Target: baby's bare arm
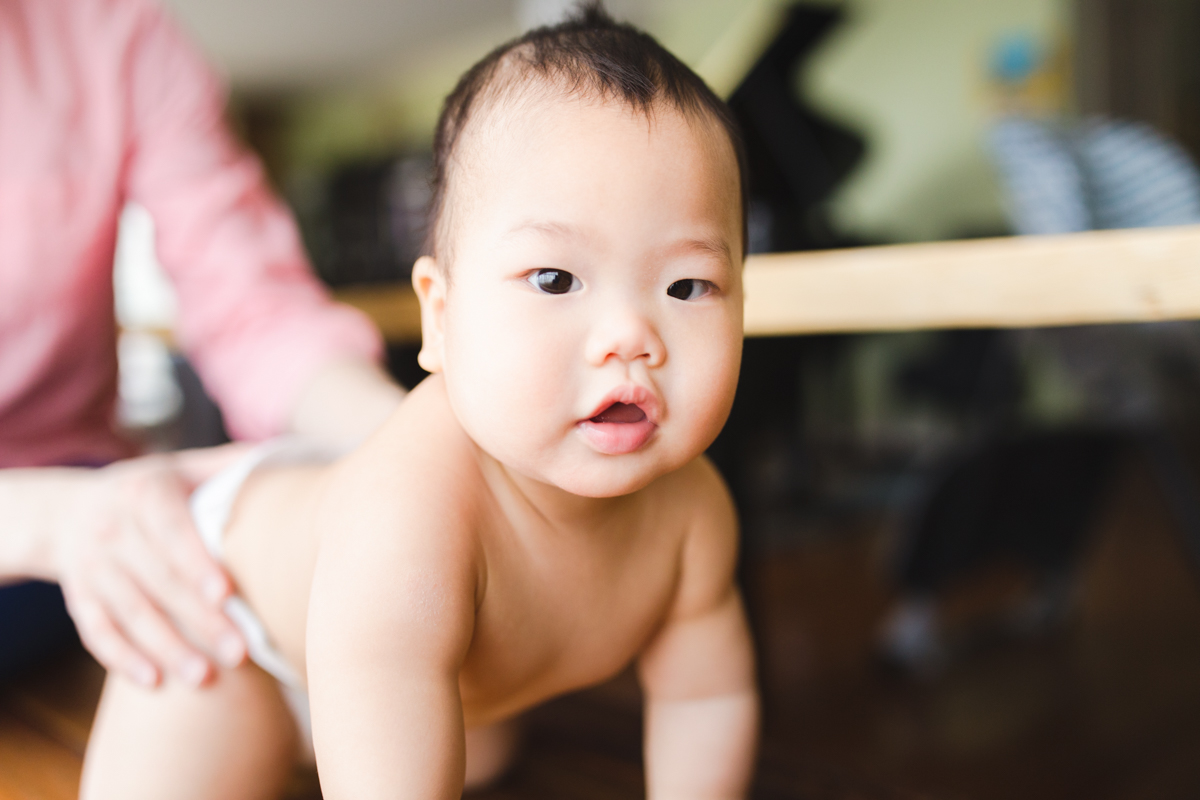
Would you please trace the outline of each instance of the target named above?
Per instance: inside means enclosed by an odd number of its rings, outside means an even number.
[[[640,670],[647,695],[646,720],[646,767],[649,800],[670,800],[674,798],[728,800],[745,797],[753,770],[758,726],[758,697],[753,678],[753,663],[748,632],[737,593],[731,590],[726,599],[705,615],[671,625],[644,656]]]
[[[392,476],[384,463],[368,459],[347,463],[347,474],[336,476],[317,520],[325,530],[314,577],[308,619],[307,654],[314,738],[324,796],[329,800],[387,798],[458,798],[462,790],[464,771],[464,731],[458,676],[473,631],[476,587],[475,558],[466,529],[464,502],[428,473]]]
[[[669,800],[676,798],[725,800],[745,797],[754,766],[759,710],[752,645],[739,594],[732,580],[736,556],[737,525],[731,501],[715,473],[706,465],[709,473],[696,489],[693,501],[703,506],[686,544],[679,592],[667,623],[639,659],[639,674],[646,696],[646,762],[648,799]]]

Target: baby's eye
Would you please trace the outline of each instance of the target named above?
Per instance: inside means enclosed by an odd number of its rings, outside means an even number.
[[[571,273],[561,269],[539,269],[528,278],[530,282],[541,291],[550,294],[563,294],[583,287],[578,278]]]
[[[708,295],[716,288],[710,281],[699,279],[684,279],[672,283],[667,290],[667,294],[674,298],[682,300],[696,300]]]

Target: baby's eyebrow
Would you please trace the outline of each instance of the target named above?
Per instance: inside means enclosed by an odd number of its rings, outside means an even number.
[[[733,264],[732,248],[724,237],[714,235],[680,239],[669,244],[662,248],[661,252],[669,257],[696,254],[712,257],[726,264]],[[586,238],[585,231],[576,226],[560,222],[540,220],[531,220],[517,224],[507,232],[506,237],[530,232],[557,238]]]
[[[532,220],[520,223],[509,230],[505,236],[510,236],[522,233],[531,232],[550,236],[566,238],[576,238],[582,235],[581,231],[574,226],[565,223],[549,221]]]
[[[728,242],[723,237],[701,237],[703,238],[684,239],[674,243],[667,248],[668,252],[681,254],[694,253],[713,256],[722,261],[727,262],[732,262],[732,252]]]

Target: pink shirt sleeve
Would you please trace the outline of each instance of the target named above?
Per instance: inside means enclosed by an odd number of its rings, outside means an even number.
[[[161,11],[147,4],[131,43],[128,62],[129,122],[132,134],[127,163],[126,196],[146,207],[156,221],[158,256],[177,289],[179,299],[178,340],[225,415],[226,426],[236,438],[263,438],[282,432],[302,388],[322,364],[345,357],[379,360],[383,348],[378,332],[360,312],[334,303],[312,273],[291,215],[268,189],[260,163],[233,139],[224,121],[224,90],[198,53]]]

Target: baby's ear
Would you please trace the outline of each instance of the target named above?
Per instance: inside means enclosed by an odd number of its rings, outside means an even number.
[[[444,318],[444,310],[446,294],[446,283],[445,278],[435,259],[429,256],[422,256],[414,264],[412,275],[412,284],[420,302],[422,331],[422,345],[418,357],[418,364],[429,373],[439,373],[443,368]]]

